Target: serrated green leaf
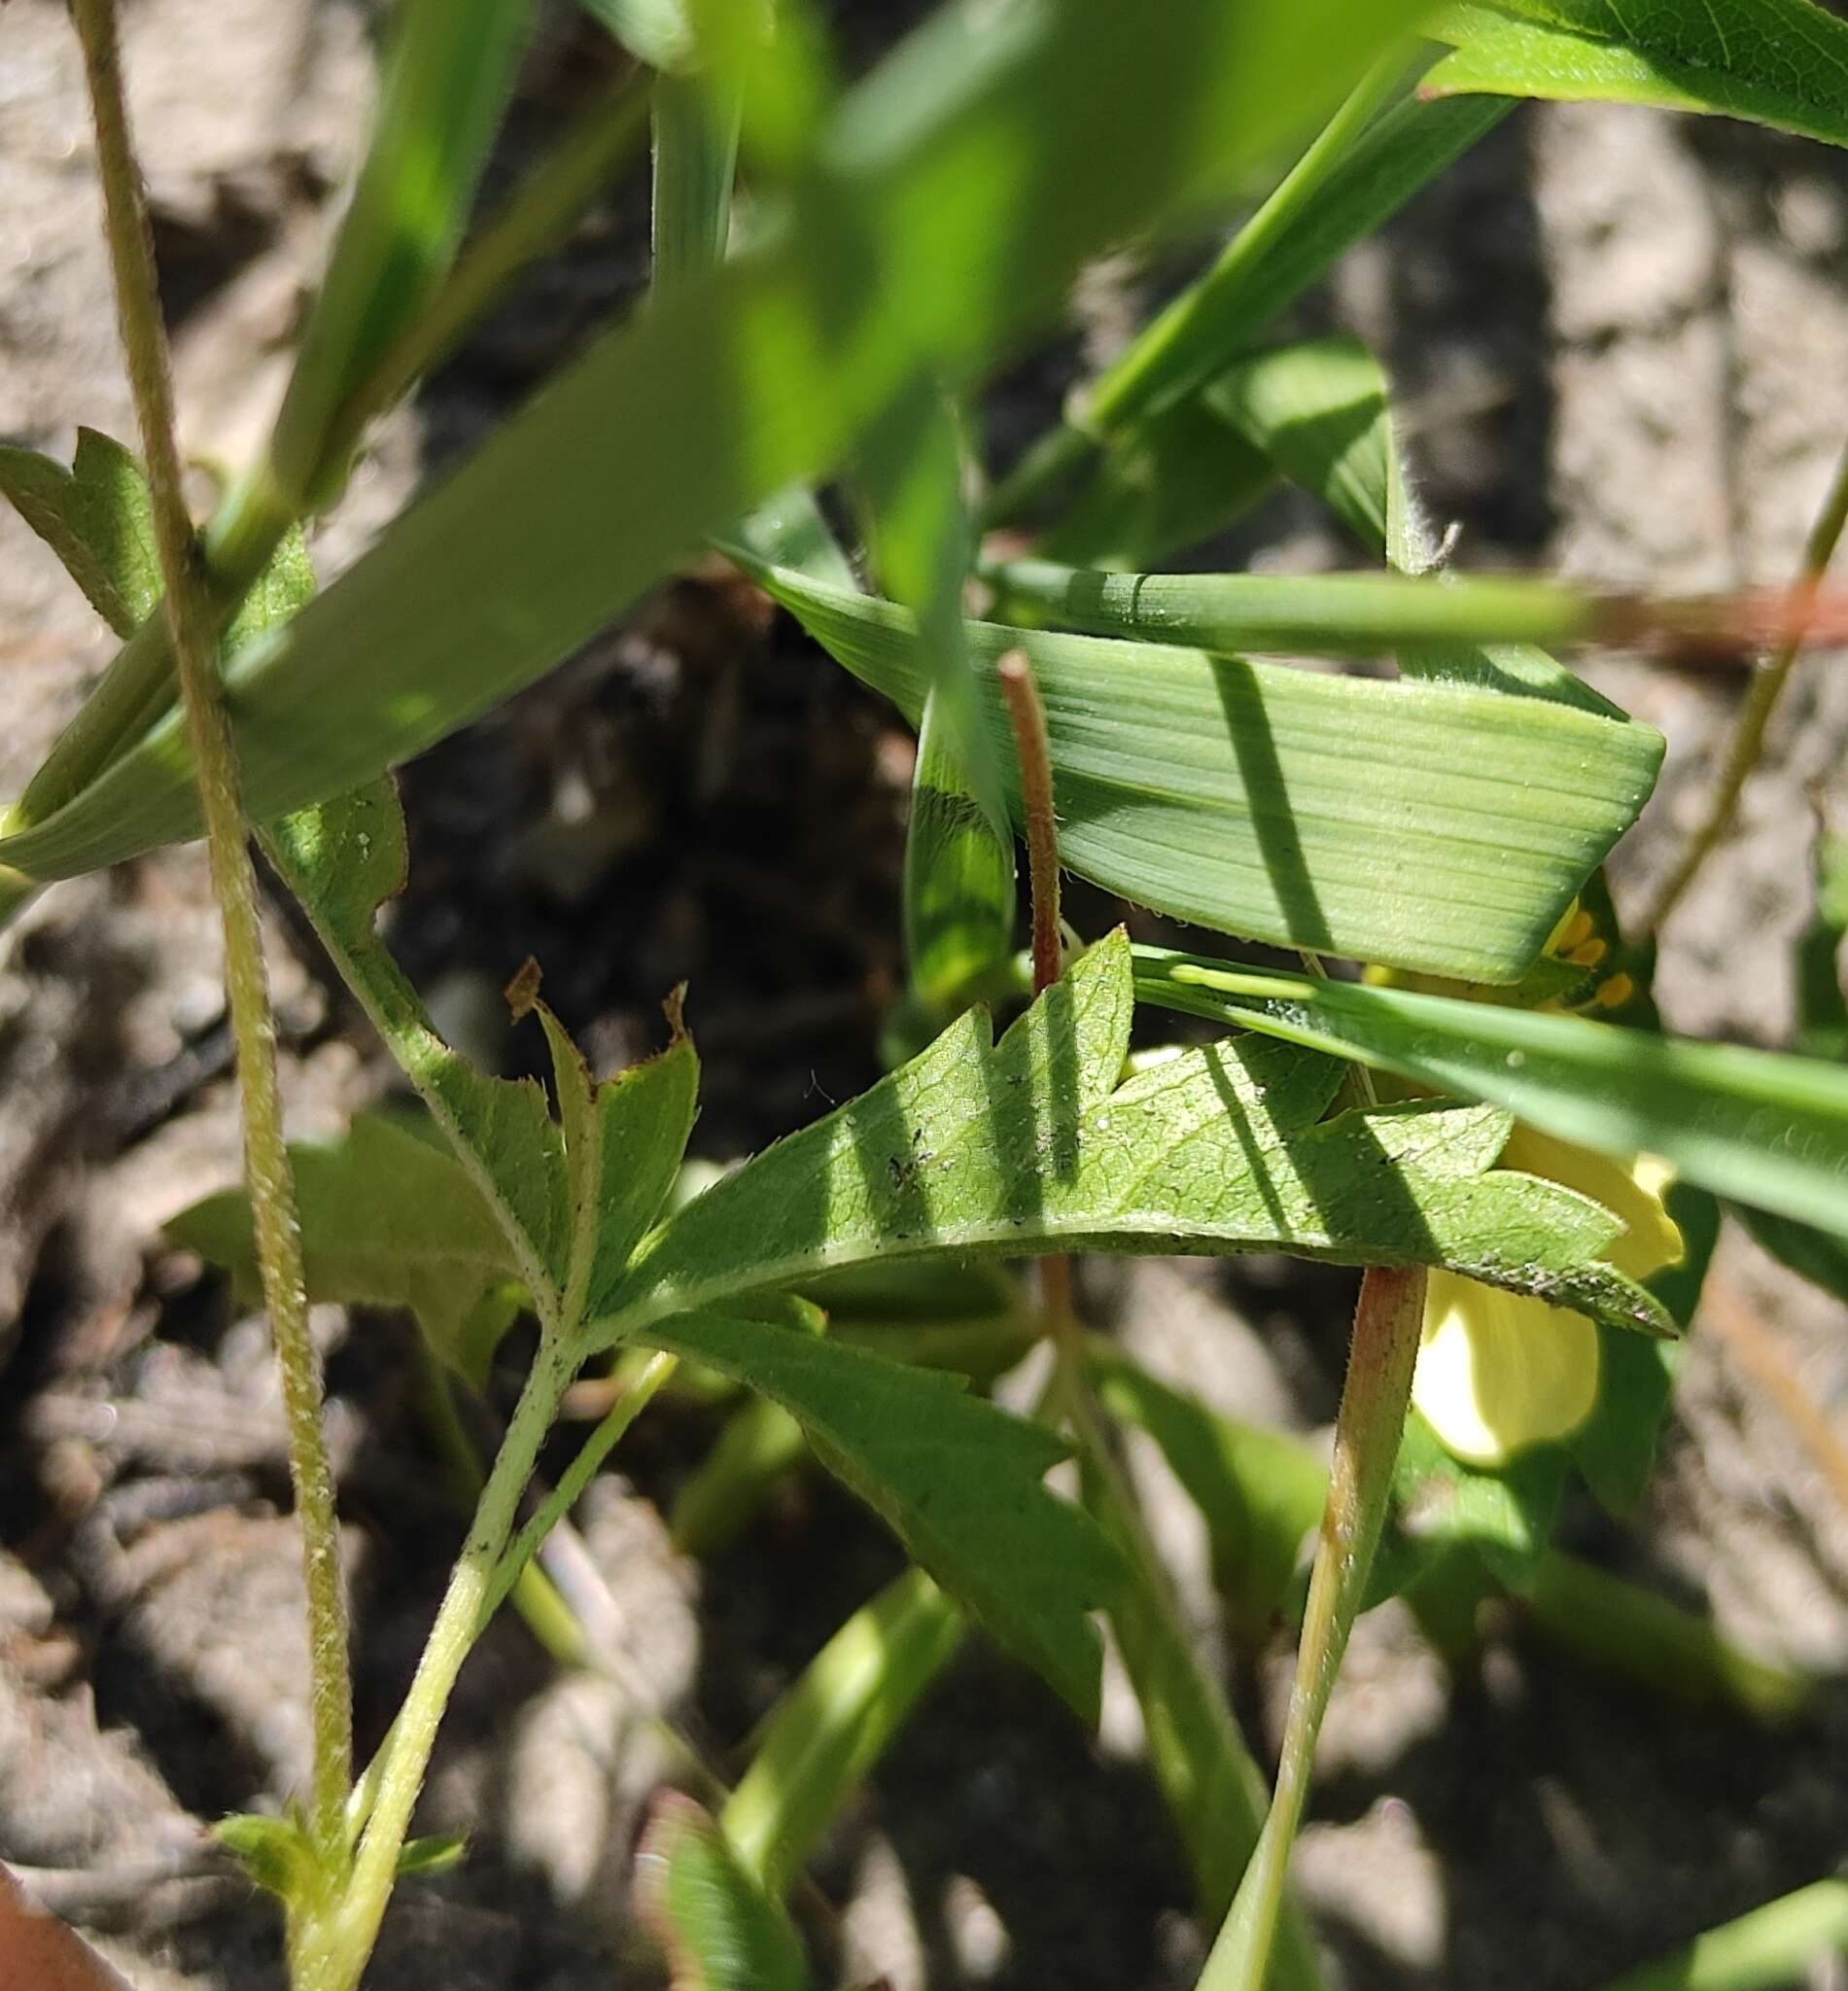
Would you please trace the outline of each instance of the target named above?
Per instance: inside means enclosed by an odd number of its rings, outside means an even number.
[[[987,1012],[969,1011],[913,1062],[833,1114],[777,1144],[664,1223],[642,1245],[597,1337],[612,1340],[674,1313],[725,1306],[738,1292],[805,1284],[821,1273],[884,1258],[1090,1249],[1221,1252],[1267,1249],[1352,1264],[1438,1264],[1617,1322],[1666,1332],[1658,1307],[1596,1256],[1619,1224],[1607,1211],[1558,1185],[1493,1170],[1510,1122],[1495,1110],[1419,1101],[1319,1121],[1342,1078],[1338,1063],[1253,1039],[1198,1049],[1119,1084],[1132,1008],[1128,944],[1120,930],[1093,948],[994,1044]]]
[[[1238,1025],[1400,1073],[1440,1090],[1493,1101],[1546,1132],[1614,1157],[1653,1152],[1709,1190],[1824,1227],[1839,1222],[1848,1169],[1848,1072],[1818,1061],[1725,1045],[1701,1044],[1573,1017],[1547,1015],[1402,991],[1282,976],[1249,977],[1161,949],[1137,950],[1137,993],[1143,999]]]
[[[1243,936],[1473,980],[1511,982],[1529,966],[1571,898],[1646,800],[1660,761],[1661,738],[1649,728],[1559,708],[1542,713],[1459,685],[1345,679],[1162,646],[969,623],[984,725],[997,746],[1011,738],[993,666],[1011,647],[1027,650],[1048,717],[1063,860],[1077,873],[1157,910]],[[781,570],[757,576],[841,662],[916,721],[928,681],[909,616],[890,603],[837,592]],[[1002,752],[1003,786],[1018,821],[1014,772]],[[1367,742],[1364,779],[1357,771],[1355,741]]]
[[[128,637],[160,598],[161,586],[149,494],[137,462],[125,448],[97,431],[80,427],[71,471],[36,451],[0,445],[0,490],[30,528],[53,550],[79,586],[117,636]]]
[[[407,1308],[414,1312],[433,1346],[451,1366],[478,1380],[484,1351],[476,1309],[519,1273],[492,1207],[452,1157],[385,1116],[358,1115],[345,1135],[333,1143],[292,1146],[308,1295],[312,1301]],[[168,1239],[232,1273],[241,1293],[254,1303],[260,1293],[248,1194],[242,1188],[206,1198],[166,1222]]]
[[[1644,7],[1621,7],[1617,0],[1495,0],[1495,4],[1453,5],[1441,10],[1427,31],[1458,46],[1423,81],[1427,95],[1478,92],[1560,99],[1620,101],[1732,116],[1838,145],[1848,145],[1848,25],[1808,0],[1654,0]]]
[[[476,716],[567,654],[711,532],[790,483],[834,466],[923,362],[953,387],[986,368],[1048,316],[1084,255],[1210,199],[1412,15],[1412,0],[1297,0],[1288,8],[1124,10],[1116,0],[1029,0],[980,29],[965,9],[946,9],[842,103],[791,183],[786,219],[750,251],[595,344],[284,630],[239,652],[228,672],[245,798],[261,821],[353,787]],[[171,713],[73,801],[0,843],[0,859],[39,879],[74,875],[197,830],[184,730]]]
[[[799,1939],[782,1905],[752,1879],[713,1819],[692,1799],[675,1791],[659,1797],[637,1855],[637,1902],[644,1918],[669,1958],[673,1991],[807,1991],[809,1978]]]
[[[910,1369],[822,1338],[708,1311],[648,1324],[645,1340],[738,1380],[782,1406],[800,1423],[819,1458],[889,1525],[915,1560],[972,1612],[1003,1646],[1040,1672],[1088,1723],[1098,1718],[1100,1655],[1087,1613],[1110,1592],[1116,1564],[1085,1519],[1040,1484],[1066,1449],[1049,1430],[1010,1415],[938,1372]]]
[[[720,1812],[720,1825],[743,1866],[770,1892],[783,1895],[853,1790],[869,1773],[921,1697],[957,1653],[965,1630],[961,1610],[923,1570],[913,1569],[889,1585],[843,1624],[766,1719],[749,1768]]]

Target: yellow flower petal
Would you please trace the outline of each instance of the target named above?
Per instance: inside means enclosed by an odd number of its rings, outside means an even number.
[[[1640,1279],[1682,1260],[1686,1248],[1679,1229],[1668,1216],[1661,1198],[1672,1175],[1666,1164],[1653,1156],[1635,1156],[1626,1164],[1517,1123],[1497,1166],[1547,1178],[1592,1198],[1624,1221],[1626,1229],[1600,1256],[1632,1278]]]
[[[1599,1371],[1598,1330],[1587,1317],[1436,1270],[1429,1275],[1424,1329],[1412,1385],[1412,1401],[1449,1451],[1469,1463],[1497,1467],[1527,1447],[1567,1436],[1587,1417],[1597,1397]]]

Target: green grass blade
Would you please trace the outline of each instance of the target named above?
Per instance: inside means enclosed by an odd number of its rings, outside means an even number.
[[[1063,860],[1076,872],[1155,909],[1247,937],[1475,980],[1509,982],[1523,973],[1577,890],[1640,809],[1658,768],[1662,742],[1651,729],[1556,707],[1512,702],[1467,687],[1343,679],[1177,648],[974,623],[968,627],[986,724],[1001,754],[1010,810],[1019,809],[1005,756],[1006,721],[992,667],[1010,646],[1026,648],[1047,710]],[[891,605],[777,573],[760,576],[837,659],[917,720],[926,681],[910,619]]]
[[[1619,5],[1619,0],[1496,0],[1496,5],[1463,4],[1443,8],[1428,31],[1459,46],[1431,72],[1421,87],[1430,95],[1480,92],[1558,99],[1621,101],[1731,116],[1837,145],[1848,145],[1848,25],[1809,0],[1672,0],[1643,8]]]
[[[769,1893],[784,1894],[855,1785],[870,1772],[920,1698],[958,1652],[966,1621],[957,1604],[921,1569],[913,1569],[888,1587],[843,1624],[768,1717],[747,1772],[723,1807],[718,1820],[741,1864]]]
[[[536,17],[533,0],[401,0],[372,139],[304,332],[294,371],[266,450],[228,499],[215,537],[233,538],[238,508],[253,493],[296,518],[317,507],[345,475],[345,462],[324,462],[324,446],[342,403],[397,336],[430,302],[452,262]]]
[[[1627,1973],[1604,1986],[1602,1991],[1778,1991],[1814,1981],[1813,1973],[1848,1947],[1848,1880],[1829,1879],[1812,1884],[1707,1932],[1671,1955]]]
[[[706,273],[722,262],[728,242],[742,102],[730,87],[700,78],[682,78],[665,74],[656,78],[651,88],[652,141],[652,282],[655,298],[670,295],[677,285]]]
[[[787,483],[830,469],[924,361],[952,384],[990,365],[1055,309],[1063,285],[1086,253],[1215,197],[1328,87],[1331,47],[1358,65],[1411,11],[1409,0],[1294,0],[1233,10],[1189,3],[1145,17],[1109,0],[1028,1],[977,32],[962,9],[938,17],[844,102],[790,193],[788,222],[759,248],[603,339],[272,643],[236,659],[230,695],[252,813],[272,816],[341,791],[439,739],[549,668],[714,531]],[[161,723],[76,803],[10,842],[9,858],[49,879],[194,832],[186,755],[175,727]]]
[[[1260,248],[1237,236],[1219,262],[1135,341],[1107,378],[1137,383],[1133,395],[1122,384],[1104,394],[1119,406],[1113,434],[1133,432],[1145,418],[1206,387],[1253,335],[1313,284],[1342,254],[1381,225],[1505,117],[1511,106],[1492,97],[1467,97],[1429,103],[1413,99],[1396,104],[1364,132],[1292,213],[1286,229],[1267,228]],[[1083,430],[1067,428],[1055,432],[1028,463],[994,493],[985,515],[990,524],[1009,522],[1022,513],[1056,472],[1084,457],[1092,442]],[[1095,426],[1100,417],[1094,402],[1086,419]],[[1149,356],[1159,344],[1160,366]]]
[[[1552,1135],[1618,1157],[1653,1152],[1711,1191],[1837,1233],[1848,1226],[1848,1070],[1814,1060],[1731,1046],[1702,1044],[1584,1020],[1407,992],[1289,976],[1258,976],[1164,950],[1138,949],[1136,962],[1137,996],[1393,1070],[1448,1094],[1483,1099]]]
[[[1600,600],[1568,584],[1508,576],[1458,579],[1454,584],[1367,573],[1293,576],[1242,574],[1114,574],[1031,559],[985,565],[981,575],[1011,609],[1029,605],[1067,628],[1135,641],[1193,645],[1222,655],[1244,650],[1278,653],[1366,654],[1412,645],[1464,641],[1499,641],[1566,644],[1592,640],[1599,632]]]

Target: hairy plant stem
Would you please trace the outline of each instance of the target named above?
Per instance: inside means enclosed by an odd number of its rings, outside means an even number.
[[[1372,1267],[1363,1275],[1345,1381],[1338,1415],[1330,1485],[1312,1570],[1274,1795],[1259,1843],[1200,1979],[1199,1991],[1263,1991],[1284,1902],[1288,1861],[1308,1791],[1315,1744],[1365,1588],[1383,1522],[1407,1411],[1419,1341],[1426,1285],[1425,1270]]]
[[[1792,591],[1796,622],[1752,677],[1708,812],[1690,838],[1645,923],[1646,934],[1657,934],[1678,908],[1713,852],[1725,841],[1734,822],[1745,786],[1762,756],[1770,721],[1803,646],[1805,611],[1812,606],[1848,522],[1848,447],[1844,447],[1822,506],[1807,538],[1797,579]]]
[[[132,148],[113,0],[72,0],[90,96],[120,326],[147,468],[167,620],[200,794],[212,882],[224,927],[227,1000],[236,1051],[256,1249],[277,1354],[286,1414],[290,1466],[301,1534],[307,1600],[313,1755],[308,1827],[326,1872],[343,1871],[347,1851],[343,1811],[351,1774],[351,1687],[334,1489],[322,1428],[322,1379],[309,1326],[292,1170],[283,1136],[274,1032],[258,911],[256,880],[237,790],[233,744],[218,672],[218,622],[200,576],[198,547],[183,497],[167,354],[143,187]]]

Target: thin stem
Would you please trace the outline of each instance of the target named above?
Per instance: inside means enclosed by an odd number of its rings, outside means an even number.
[[[643,1410],[673,1376],[680,1358],[664,1351],[655,1352],[579,1449],[558,1483],[499,1561],[484,1598],[478,1628],[482,1628],[510,1590],[552,1527],[575,1505],[607,1456]]]
[[[1199,1991],[1263,1991],[1283,1904],[1289,1856],[1301,1820],[1311,1777],[1314,1747],[1369,1574],[1385,1514],[1408,1406],[1421,1327],[1426,1282],[1424,1270],[1373,1267],[1363,1275],[1348,1366],[1337,1421],[1330,1484],[1310,1582],[1275,1791],[1257,1849],[1200,1979]]]
[[[396,1877],[397,1866],[442,1716],[466,1658],[480,1632],[482,1610],[513,1527],[519,1502],[575,1365],[557,1338],[546,1338],[528,1376],[415,1675],[375,1773],[368,1771],[369,1815],[344,1892],[330,1914],[305,1930],[297,1949],[296,1991],[352,1991],[370,1953]]]
[[[454,1386],[448,1372],[421,1333],[415,1337],[416,1393],[426,1426],[437,1450],[446,1485],[463,1512],[470,1512],[482,1491],[486,1478],[475,1447],[458,1410]],[[578,1669],[592,1664],[592,1647],[586,1631],[568,1602],[540,1568],[523,1569],[510,1593],[513,1606],[548,1655],[562,1666]]]
[[[1001,657],[996,669],[1014,738],[1029,856],[1032,913],[1033,987],[1037,996],[1059,979],[1063,965],[1061,939],[1059,853],[1051,756],[1044,710],[1026,650],[1016,649]]]
[[[1768,659],[1752,678],[1708,813],[1688,841],[1646,924],[1647,933],[1658,933],[1675,912],[1711,855],[1726,837],[1733,824],[1747,781],[1762,757],[1769,723],[1805,641],[1805,612],[1812,605],[1848,522],[1848,450],[1845,446],[1820,510],[1809,533],[1793,597],[1796,619]]]
[[[277,1352],[287,1420],[290,1466],[301,1530],[308,1617],[313,1762],[309,1823],[326,1870],[337,1874],[345,1866],[344,1807],[351,1774],[351,1702],[346,1616],[332,1479],[322,1428],[322,1378],[309,1327],[292,1171],[283,1136],[274,1032],[258,912],[256,881],[237,791],[233,745],[218,674],[216,618],[200,576],[197,545],[182,493],[168,363],[142,183],[133,154],[112,0],[72,0],[91,99],[120,326],[146,460],[168,623],[197,776],[213,886],[225,931],[227,998],[241,1084],[245,1159],[258,1258]]]

